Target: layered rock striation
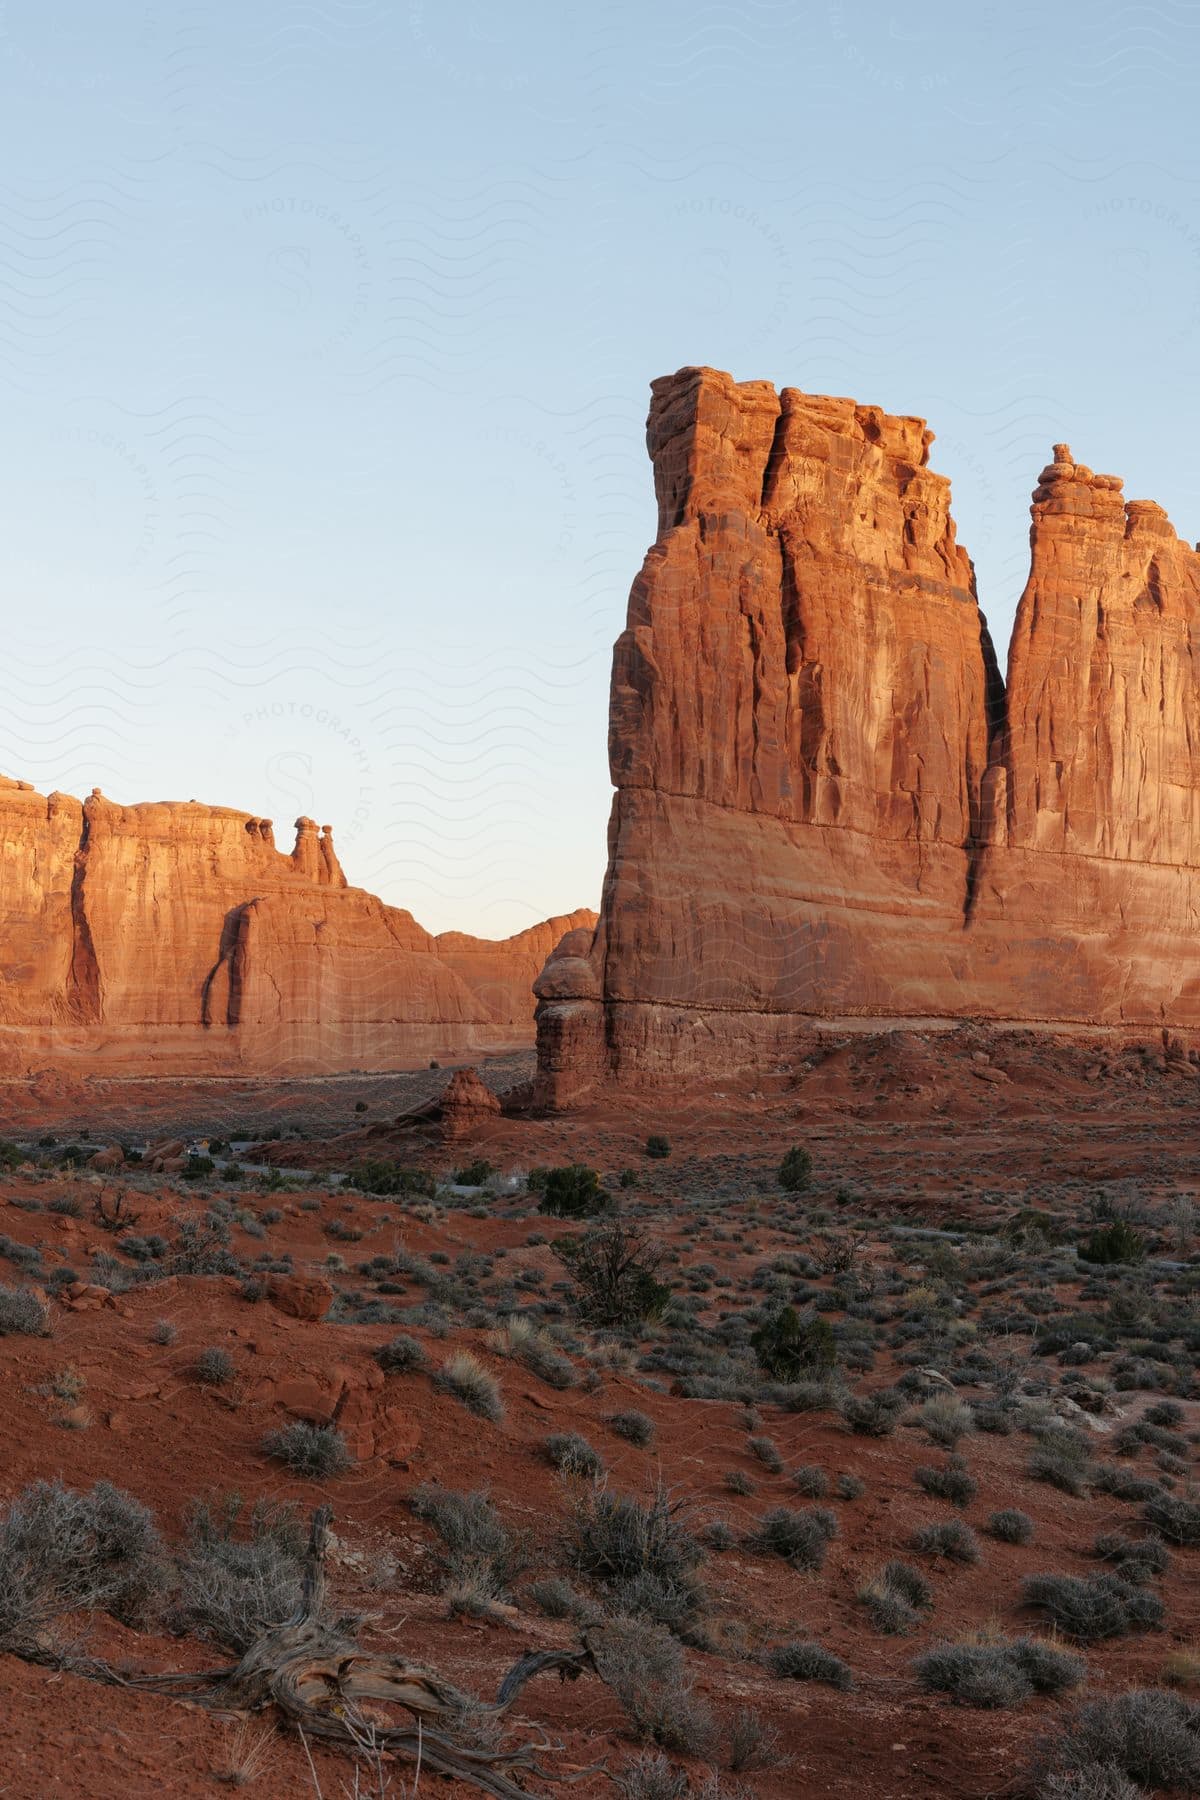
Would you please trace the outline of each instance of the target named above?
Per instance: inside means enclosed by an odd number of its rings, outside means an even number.
[[[615,791],[601,917],[593,935],[574,930],[538,977],[541,1098],[565,1104],[593,1083],[751,1069],[780,1056],[815,1019],[857,1017],[905,1020],[963,1016],[1103,1026],[1200,1026],[1200,957],[1192,948],[1200,915],[1200,559],[1154,504],[1123,500],[1118,478],[1093,474],[1059,445],[1034,494],[1030,578],[1019,608],[1005,682],[997,666],[968,556],[956,539],[947,480],[929,469],[931,434],[918,419],[692,367],[653,384],[647,437],[659,506],[659,533],[634,584],[613,667],[609,751]]]
[[[271,822],[238,811],[188,802],[118,806],[95,792],[87,801],[36,793],[27,783],[0,780],[0,1068],[9,1073],[49,1064],[143,1075],[241,1072],[266,1076],[399,1068],[437,1057],[528,1043],[532,1036],[532,980],[557,937],[596,916],[585,912],[553,919],[501,942],[429,934],[406,912],[346,883],[329,828],[300,818],[290,854],[276,849]]]

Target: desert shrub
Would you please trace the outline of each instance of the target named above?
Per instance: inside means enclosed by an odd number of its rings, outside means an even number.
[[[621,1703],[638,1738],[681,1753],[699,1756],[711,1747],[716,1734],[715,1721],[706,1704],[695,1694],[687,1675],[681,1648],[666,1630],[644,1619],[618,1616],[589,1633],[588,1643],[600,1675]]]
[[[573,1619],[581,1623],[593,1622],[601,1616],[594,1604],[579,1594],[564,1577],[552,1576],[529,1584],[525,1591],[525,1597],[549,1619]]]
[[[1086,1702],[1039,1747],[1033,1771],[1039,1800],[1123,1800],[1161,1789],[1189,1793],[1200,1791],[1200,1706],[1160,1689],[1144,1689]]]
[[[946,1449],[953,1449],[960,1439],[975,1429],[974,1415],[970,1406],[951,1395],[939,1394],[927,1399],[917,1415],[917,1422],[933,1442]]]
[[[1182,1547],[1195,1547],[1200,1544],[1200,1502],[1164,1493],[1156,1493],[1146,1501],[1142,1517],[1167,1541]]]
[[[1030,1455],[1027,1471],[1032,1478],[1043,1481],[1073,1496],[1085,1494],[1093,1476],[1090,1447],[1083,1435],[1067,1426],[1046,1425],[1037,1431],[1035,1445]]]
[[[920,1572],[900,1561],[889,1561],[882,1571],[858,1588],[856,1597],[866,1608],[875,1629],[886,1635],[904,1635],[916,1627],[932,1608],[933,1600],[931,1587]]]
[[[737,1773],[775,1768],[787,1762],[780,1730],[752,1709],[741,1708],[733,1716],[728,1725],[728,1759],[730,1770]]]
[[[598,1479],[605,1473],[605,1464],[599,1452],[578,1432],[549,1434],[544,1441],[543,1448],[550,1463],[563,1474]]]
[[[1148,1590],[1112,1574],[1104,1573],[1084,1578],[1065,1575],[1039,1574],[1025,1578],[1022,1592],[1023,1604],[1041,1609],[1059,1631],[1081,1643],[1091,1643],[1158,1626],[1163,1616],[1163,1602]]]
[[[49,1312],[43,1301],[30,1287],[11,1288],[0,1284],[0,1337],[11,1335],[44,1336],[49,1334]]]
[[[699,1535],[705,1547],[720,1554],[735,1548],[738,1540],[733,1530],[724,1519],[713,1519],[704,1525]]]
[[[1023,1511],[1013,1508],[996,1510],[988,1517],[987,1530],[994,1537],[1001,1541],[1024,1546],[1033,1540],[1034,1530],[1033,1520]]]
[[[436,1193],[436,1181],[429,1171],[405,1166],[383,1159],[368,1159],[354,1166],[347,1175],[347,1185],[373,1194],[390,1197],[413,1195],[431,1197]]]
[[[765,1513],[746,1540],[749,1547],[779,1556],[799,1570],[816,1570],[823,1566],[829,1542],[837,1535],[837,1522],[827,1509],[815,1507],[799,1511],[780,1506]]]
[[[164,1318],[156,1321],[150,1333],[151,1341],[157,1345],[168,1346],[174,1343],[177,1337],[177,1329],[173,1322]]]
[[[789,1192],[799,1192],[807,1190],[811,1184],[812,1172],[812,1159],[810,1153],[801,1146],[793,1146],[785,1154],[780,1165],[777,1176],[779,1186]]]
[[[691,1793],[691,1785],[685,1770],[673,1765],[659,1752],[643,1754],[612,1775],[612,1780],[622,1800],[686,1800]]]
[[[479,1490],[467,1493],[423,1483],[414,1493],[410,1502],[415,1514],[434,1528],[446,1549],[444,1592],[451,1601],[451,1611],[485,1615],[496,1601],[504,1599],[523,1562],[524,1548],[509,1530],[485,1492]]]
[[[452,1618],[495,1619],[509,1616],[500,1608],[508,1606],[508,1592],[498,1581],[494,1572],[484,1563],[466,1566],[445,1576],[441,1591],[448,1604],[448,1616]]]
[[[238,1536],[243,1502],[234,1494],[220,1502],[197,1500],[187,1509],[185,1546],[177,1565],[180,1585],[173,1621],[182,1630],[217,1641],[240,1654],[268,1627],[290,1617],[298,1603],[303,1579],[306,1536],[294,1510],[257,1502],[245,1523],[244,1533]]]
[[[488,1345],[502,1355],[515,1359],[550,1385],[560,1390],[574,1386],[578,1379],[575,1367],[569,1358],[563,1355],[547,1332],[523,1314],[514,1314],[507,1317],[501,1326],[488,1334]]]
[[[1177,1401],[1167,1400],[1154,1403],[1146,1409],[1143,1415],[1144,1422],[1159,1428],[1175,1430],[1181,1426],[1186,1416],[1184,1409]]]
[[[169,1256],[159,1265],[166,1276],[240,1274],[240,1264],[229,1248],[230,1234],[228,1224],[211,1210],[203,1218],[186,1217],[181,1220]]]
[[[671,1149],[669,1141],[665,1136],[658,1134],[652,1134],[647,1138],[645,1146],[645,1154],[652,1159],[664,1159],[669,1157]]]
[[[1037,1693],[1055,1695],[1084,1681],[1087,1674],[1086,1661],[1040,1638],[1020,1637],[1010,1646],[1021,1667]]]
[[[209,1346],[200,1352],[196,1360],[195,1371],[198,1380],[207,1385],[222,1385],[231,1379],[234,1372],[234,1360],[229,1351],[219,1346]]]
[[[1128,1221],[1118,1219],[1098,1228],[1079,1246],[1078,1255],[1082,1261],[1100,1265],[1138,1263],[1145,1259],[1147,1248],[1145,1240]]]
[[[434,1376],[435,1386],[451,1394],[476,1416],[498,1423],[504,1418],[505,1410],[498,1381],[469,1351],[458,1351],[451,1355]]]
[[[631,1410],[608,1416],[607,1423],[616,1435],[640,1448],[646,1447],[652,1442],[655,1435],[654,1421],[647,1415],[637,1410]]]
[[[577,1501],[572,1521],[569,1550],[572,1564],[583,1573],[607,1586],[648,1572],[668,1582],[685,1580],[703,1558],[698,1541],[691,1530],[686,1506],[660,1484],[645,1502],[632,1495],[615,1494],[600,1482]]]
[[[809,1378],[787,1383],[775,1383],[767,1390],[765,1397],[785,1411],[793,1413],[801,1413],[825,1410],[833,1407],[838,1395],[832,1379],[832,1372],[827,1371],[822,1376]]]
[[[1110,1563],[1117,1574],[1130,1581],[1143,1582],[1166,1571],[1171,1559],[1165,1544],[1158,1538],[1131,1539],[1119,1532],[1098,1535],[1093,1545],[1093,1554]]]
[[[841,1417],[855,1434],[883,1438],[895,1431],[905,1404],[905,1397],[897,1389],[884,1389],[868,1394],[855,1394],[844,1396],[839,1405]]]
[[[43,1278],[41,1267],[41,1251],[36,1247],[17,1242],[5,1234],[0,1234],[0,1256],[12,1262],[20,1272],[40,1282]],[[16,1292],[22,1293],[26,1290],[20,1289]]]
[[[1152,1425],[1144,1418],[1120,1431],[1112,1440],[1113,1449],[1120,1455],[1136,1455],[1145,1444],[1169,1454],[1178,1454],[1181,1446],[1178,1437],[1169,1430]]]
[[[704,1557],[686,1505],[661,1484],[643,1501],[632,1495],[614,1494],[602,1481],[578,1497],[570,1520],[566,1550],[570,1565],[608,1590],[614,1602],[622,1611],[643,1613],[678,1630],[685,1627],[704,1599],[694,1572]]]
[[[131,1261],[146,1263],[157,1261],[166,1255],[170,1248],[166,1239],[157,1234],[146,1236],[127,1234],[121,1240],[121,1250]]]
[[[476,1158],[472,1162],[457,1170],[453,1178],[457,1185],[482,1187],[496,1171],[493,1164],[485,1158]]]
[[[263,1448],[267,1455],[282,1463],[294,1474],[310,1479],[326,1479],[344,1472],[351,1460],[347,1445],[340,1431],[334,1425],[318,1425],[297,1419],[287,1426],[268,1433],[263,1442]]]
[[[29,1645],[58,1614],[78,1609],[104,1610],[130,1625],[141,1623],[166,1583],[166,1563],[161,1541],[151,1513],[128,1494],[103,1481],[84,1494],[55,1481],[31,1483],[0,1512],[0,1646]]]
[[[664,1251],[649,1236],[618,1219],[578,1237],[560,1241],[554,1249],[572,1276],[580,1315],[590,1324],[611,1328],[630,1327],[661,1314],[670,1298],[670,1289],[657,1278],[665,1260]]]
[[[374,1359],[385,1373],[405,1373],[418,1371],[426,1367],[428,1360],[424,1347],[410,1335],[401,1333],[386,1343],[377,1347],[374,1352]]]
[[[1035,1795],[1035,1800],[1146,1800],[1146,1791],[1127,1777],[1113,1765],[1095,1766],[1083,1772],[1048,1773],[1030,1793]]]
[[[1092,1466],[1090,1473],[1091,1485],[1100,1491],[1125,1502],[1143,1502],[1155,1498],[1161,1491],[1160,1483],[1155,1479],[1117,1464],[1098,1462]]]
[[[821,1682],[845,1692],[853,1686],[853,1677],[849,1667],[844,1661],[815,1642],[799,1640],[787,1643],[767,1651],[764,1661],[771,1674],[780,1679]]]
[[[848,1501],[853,1501],[862,1497],[866,1491],[866,1483],[855,1474],[843,1472],[836,1477],[835,1492],[837,1498]]]
[[[750,1436],[747,1442],[747,1447],[769,1472],[779,1474],[783,1468],[783,1458],[775,1441],[768,1436]]]
[[[1165,1659],[1160,1672],[1163,1681],[1174,1687],[1192,1689],[1200,1688],[1200,1651],[1182,1648],[1170,1653]]]
[[[539,1210],[551,1216],[563,1218],[588,1218],[602,1212],[609,1203],[596,1170],[585,1165],[578,1164],[551,1168],[543,1172]]]
[[[968,1505],[977,1493],[977,1483],[970,1475],[964,1460],[958,1457],[951,1457],[941,1469],[930,1465],[919,1465],[914,1471],[914,1480],[926,1493],[960,1507]]]
[[[823,1469],[814,1465],[801,1465],[792,1472],[792,1483],[801,1494],[809,1498],[816,1499],[824,1498],[829,1494],[830,1488],[829,1478]]]
[[[1000,1237],[1007,1242],[1020,1245],[1029,1244],[1040,1249],[1059,1240],[1062,1234],[1051,1215],[1034,1208],[1022,1208],[1003,1223],[1000,1229]]]
[[[927,1691],[944,1692],[965,1704],[988,1709],[1014,1706],[1032,1697],[1033,1689],[1004,1647],[990,1644],[945,1644],[933,1648],[917,1659],[913,1666],[918,1680]]]
[[[913,1549],[919,1553],[968,1565],[978,1564],[981,1554],[976,1534],[963,1521],[951,1520],[920,1527],[913,1535],[911,1541]]]
[[[913,1668],[921,1685],[929,1691],[945,1692],[962,1703],[982,1708],[1001,1708],[1020,1704],[1037,1692],[1053,1694],[1080,1683],[1087,1673],[1082,1659],[1035,1640],[1022,1639],[1012,1643],[1005,1641],[937,1645],[917,1659]]]
[[[764,1320],[751,1335],[750,1343],[761,1368],[775,1380],[788,1383],[807,1372],[833,1369],[837,1359],[836,1340],[828,1321],[818,1317],[801,1317],[790,1304]]]

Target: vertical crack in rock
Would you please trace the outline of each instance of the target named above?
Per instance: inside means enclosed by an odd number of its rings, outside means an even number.
[[[101,988],[99,967],[87,913],[86,881],[90,832],[90,818],[86,807],[81,810],[80,834],[72,872],[70,899],[72,941],[68,991],[68,1013],[81,1022],[96,1022],[101,1016]]]

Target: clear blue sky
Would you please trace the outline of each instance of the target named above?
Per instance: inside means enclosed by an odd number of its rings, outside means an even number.
[[[1200,346],[1200,9],[1193,4],[879,4],[872,0],[480,4],[473,0],[7,1],[0,9],[0,562],[6,593],[0,768],[47,788],[221,801],[274,817],[281,842],[299,811],[332,823],[349,875],[430,924],[500,935],[599,895],[609,797],[604,735],[610,649],[654,521],[643,428],[649,379],[691,361],[928,416],[1001,654],[1025,571],[1029,492],[1054,440],[1166,506],[1181,534],[1200,536],[1200,459],[1195,418]]]

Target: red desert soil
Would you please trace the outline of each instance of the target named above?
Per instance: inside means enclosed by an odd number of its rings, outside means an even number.
[[[591,1364],[552,1243],[577,1227],[537,1213],[537,1195],[521,1191],[434,1202],[299,1185],[104,1176],[47,1165],[12,1169],[0,1186],[0,1281],[48,1283],[51,1334],[3,1338],[6,1391],[2,1500],[36,1479],[115,1483],[151,1507],[176,1543],[192,1496],[228,1493],[334,1508],[333,1604],[364,1619],[363,1645],[407,1655],[486,1698],[523,1650],[578,1642],[573,1624],[544,1617],[523,1590],[564,1567],[562,1543],[576,1485],[555,1473],[542,1450],[548,1432],[578,1432],[603,1455],[613,1488],[644,1495],[660,1477],[706,1521],[726,1521],[733,1547],[704,1559],[706,1648],[687,1648],[689,1672],[722,1721],[748,1707],[779,1727],[789,1764],[722,1780],[756,1797],[867,1795],[887,1800],[1015,1794],[1032,1740],[1059,1728],[1071,1696],[982,1713],[919,1690],[910,1664],[928,1645],[978,1629],[1039,1630],[1019,1599],[1028,1572],[1096,1573],[1095,1535],[1137,1528],[1138,1509],[1096,1489],[1076,1497],[1028,1476],[1029,1434],[976,1432],[961,1443],[979,1491],[962,1512],[918,1489],[913,1469],[946,1458],[912,1422],[879,1439],[852,1434],[834,1409],[792,1413],[761,1399],[749,1423],[741,1400],[684,1398],[678,1373],[654,1357],[673,1341],[665,1323],[639,1333],[650,1368]],[[286,1167],[392,1158],[446,1175],[479,1154],[503,1170],[588,1161],[667,1251],[666,1278],[703,1325],[800,1283],[793,1260],[854,1226],[865,1232],[855,1263],[881,1319],[938,1301],[935,1339],[998,1346],[973,1315],[982,1278],[960,1286],[913,1225],[991,1228],[1026,1206],[1066,1219],[1077,1242],[1098,1192],[1160,1212],[1198,1189],[1195,1066],[1154,1044],[1106,1047],[965,1028],[955,1033],[852,1034],[815,1039],[808,1068],[756,1088],[640,1098],[562,1118],[499,1117],[448,1150],[429,1127],[390,1124],[446,1078],[325,1084],[320,1129],[344,1133],[265,1146]],[[236,1725],[198,1709],[0,1656],[0,1791],[9,1799],[216,1795]],[[138,1266],[93,1209],[127,1186],[137,1239],[166,1238],[223,1199],[240,1263],[290,1257],[294,1275],[419,1316],[356,1325],[352,1297],[325,1321],[290,1316],[287,1292],[249,1300],[238,1275],[181,1275],[112,1293],[89,1283],[96,1253]],[[512,1584],[517,1609],[492,1619],[448,1618],[438,1538],[409,1506],[418,1483],[487,1492],[507,1525],[527,1539],[527,1572]],[[548,1675],[526,1687],[515,1712],[558,1745],[548,1766],[624,1765],[638,1752],[614,1695],[592,1677],[565,1685]],[[1159,1683],[1169,1653],[1196,1647],[1200,1623],[1195,1550],[1172,1548],[1162,1628],[1085,1647],[1088,1695]],[[766,1510],[807,1505],[790,1478],[800,1464],[862,1478],[860,1499],[827,1498],[839,1527],[821,1571],[803,1572],[743,1541]],[[81,1651],[135,1669],[195,1668],[228,1660],[222,1649],[88,1614],[62,1623]],[[93,1143],[173,1124],[220,1129],[211,1089],[130,1092],[118,1107],[110,1084],[84,1095]],[[855,1596],[862,1582],[895,1556],[921,1567],[935,1591],[933,1615],[906,1638],[877,1635]],[[263,1434],[295,1417],[336,1422],[356,1459],[347,1473],[322,1483],[293,1478],[262,1453]],[[561,1390],[495,1347],[488,1330],[534,1300],[563,1332],[577,1384]],[[466,1347],[498,1378],[507,1412],[500,1424],[474,1417],[429,1378],[451,1353]],[[810,1635],[851,1665],[854,1691],[771,1677],[762,1650]],[[274,1800],[316,1792],[301,1746],[281,1733],[246,1792]],[[972,1568],[916,1555],[908,1542],[916,1526],[961,1517],[978,1532],[982,1560]],[[1111,1437],[1164,1393],[1116,1384],[1092,1422],[1094,1456],[1117,1461]],[[301,1119],[304,1086],[237,1093],[240,1117]],[[1063,1368],[1019,1333],[1000,1347],[1054,1400]],[[869,1367],[846,1371],[855,1391],[889,1387],[907,1368],[886,1329]],[[426,1371],[384,1375],[372,1353],[403,1330],[428,1352]],[[774,1181],[782,1149],[797,1142],[814,1154],[812,1192],[785,1196]],[[990,1511],[1019,1506],[1035,1520],[1032,1546],[999,1543],[983,1529]],[[1083,1266],[1049,1295],[1049,1312],[1099,1310]],[[75,1094],[24,1122],[40,1136],[85,1123]],[[353,1791],[352,1764],[314,1750],[324,1800]],[[614,1435],[608,1416],[636,1408],[655,1423],[647,1449]],[[214,1346],[231,1354],[234,1375],[220,1387],[196,1379],[197,1354]],[[1192,1460],[1200,1403],[1185,1397],[1178,1450]],[[1037,1253],[1013,1252],[1025,1296],[1042,1282]],[[561,1789],[585,1800],[615,1791],[599,1772]],[[1160,1233],[1143,1287],[1172,1279]],[[749,1447],[753,1436],[773,1439],[783,1467],[773,1473]],[[994,1237],[959,1241],[950,1259],[1001,1249]],[[504,1088],[524,1072],[515,1058],[483,1072]],[[424,1775],[421,1791],[464,1797],[475,1790]],[[655,1130],[671,1140],[667,1160],[647,1159],[644,1141]],[[370,1258],[401,1265],[380,1293]],[[1189,1249],[1182,1263],[1193,1299],[1200,1266]],[[412,1769],[396,1764],[394,1794],[407,1796]],[[1111,1366],[1111,1357],[1082,1369],[1090,1385]],[[358,1094],[368,1097],[367,1123],[353,1125]],[[159,1320],[175,1326],[174,1342],[154,1341]],[[1151,1472],[1150,1449],[1126,1464]],[[985,1398],[956,1372],[965,1399]],[[677,1757],[699,1780],[706,1763]],[[50,1206],[76,1199],[78,1217]]]

